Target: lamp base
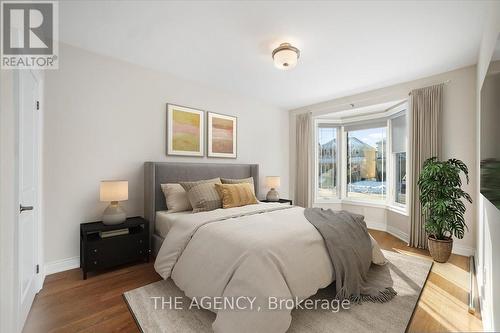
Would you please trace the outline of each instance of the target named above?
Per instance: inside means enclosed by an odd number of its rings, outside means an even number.
[[[279,201],[279,193],[273,188],[271,188],[269,192],[267,194],[266,199],[269,201],[275,201],[275,202]]]
[[[103,224],[109,225],[113,225],[123,223],[126,219],[126,213],[118,203],[119,202],[111,202],[109,206],[105,209],[103,213],[102,220]]]

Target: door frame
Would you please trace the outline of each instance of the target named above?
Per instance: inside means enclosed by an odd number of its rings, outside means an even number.
[[[44,72],[40,70],[30,70],[30,71],[37,81],[38,85],[38,99],[39,103],[37,113],[37,141],[38,145],[37,150],[37,175],[38,181],[36,210],[37,226],[37,260],[39,267],[39,273],[36,279],[36,287],[37,293],[42,289],[45,276],[44,246],[43,209],[43,154],[43,140],[44,136],[43,132],[44,106]],[[19,93],[17,98],[20,98]]]

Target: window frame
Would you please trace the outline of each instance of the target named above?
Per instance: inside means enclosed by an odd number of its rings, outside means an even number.
[[[314,149],[313,188],[313,203],[341,203],[340,196],[341,174],[339,164],[339,157],[341,153],[341,150],[339,146],[340,133],[341,127],[339,121],[334,120],[316,119],[314,121],[314,139],[313,141]],[[319,147],[318,143],[319,127],[320,124],[336,125],[331,127],[336,129],[336,141],[337,157],[335,161],[336,177],[337,182],[335,186],[336,191],[334,196],[330,197],[320,197],[318,194],[318,183],[319,179],[318,175],[319,171]]]
[[[392,174],[394,184],[392,188],[392,190],[391,205],[395,207],[405,209],[407,205],[408,200],[407,199],[407,192],[406,195],[405,204],[396,201],[397,197],[396,190],[397,192],[396,183],[396,162],[397,164],[396,152],[392,152],[392,164],[393,176]],[[406,170],[406,177],[408,182],[408,153],[407,151],[405,152],[406,156],[405,166]],[[408,188],[408,186],[406,183],[405,187]]]
[[[386,191],[384,200],[370,199],[361,199],[357,198],[349,197],[348,192],[348,171],[347,169],[348,165],[347,158],[347,154],[341,157],[345,160],[345,171],[343,174],[344,176],[342,180],[343,182],[343,186],[345,189],[343,200],[350,202],[354,202],[371,203],[377,205],[385,205],[389,196],[388,191],[388,177],[389,175],[387,166],[388,162],[387,149],[384,153],[386,157],[385,166],[386,164],[386,181],[385,179],[386,187]],[[388,145],[388,124],[386,120],[386,126],[380,126],[380,119],[374,119],[373,123],[373,127],[370,127],[370,123],[369,120],[366,124],[368,129],[379,128],[386,128],[386,148]],[[343,144],[344,148],[344,152],[348,153],[348,133],[353,131],[346,130],[345,126],[343,126],[344,135],[342,136],[345,138]],[[349,123],[344,124],[349,126]]]
[[[388,170],[390,170],[390,176],[388,176],[388,180],[390,179],[391,184],[389,188],[390,188],[389,206],[392,210],[408,215],[409,213],[408,202],[409,204],[409,194],[408,189],[410,185],[411,178],[409,172],[409,122],[408,103],[404,103],[404,104],[394,109],[394,113],[389,117],[388,122],[388,135],[390,138],[390,166]],[[405,165],[406,171],[406,203],[402,204],[396,201],[396,187],[395,183],[396,169],[396,153],[392,149],[392,121],[397,118],[403,114],[407,115],[406,116],[406,140],[405,145],[406,161]]]
[[[313,183],[313,203],[318,204],[340,204],[361,205],[371,207],[384,207],[392,211],[408,216],[410,198],[408,189],[406,193],[406,204],[396,203],[395,175],[396,177],[395,166],[396,162],[395,155],[392,150],[392,120],[398,117],[404,113],[406,114],[407,135],[406,146],[406,188],[409,189],[411,184],[411,176],[409,168],[410,162],[409,149],[409,113],[408,111],[409,103],[405,100],[391,109],[381,112],[363,116],[334,119],[321,117],[314,118],[313,143],[314,148],[313,175],[312,179]],[[347,196],[347,156],[345,155],[347,151],[347,134],[346,127],[360,121],[365,122],[369,127],[370,121],[378,125],[382,121],[386,122],[386,190],[385,200],[366,200],[353,198]],[[336,173],[337,180],[336,189],[336,196],[331,198],[318,196],[318,174],[319,170],[318,133],[319,124],[336,124],[336,142],[337,146]],[[380,127],[380,125],[374,127]]]

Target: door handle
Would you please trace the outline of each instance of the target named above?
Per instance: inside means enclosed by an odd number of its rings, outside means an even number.
[[[25,211],[30,211],[34,209],[33,206],[23,206],[21,203],[20,206],[20,211],[21,213]]]

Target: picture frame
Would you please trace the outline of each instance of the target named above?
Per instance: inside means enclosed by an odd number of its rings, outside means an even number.
[[[228,158],[237,158],[237,117],[211,112],[207,112],[207,157]]]
[[[167,155],[183,156],[204,157],[205,139],[204,133],[205,129],[205,113],[203,110],[167,103],[167,139]]]

